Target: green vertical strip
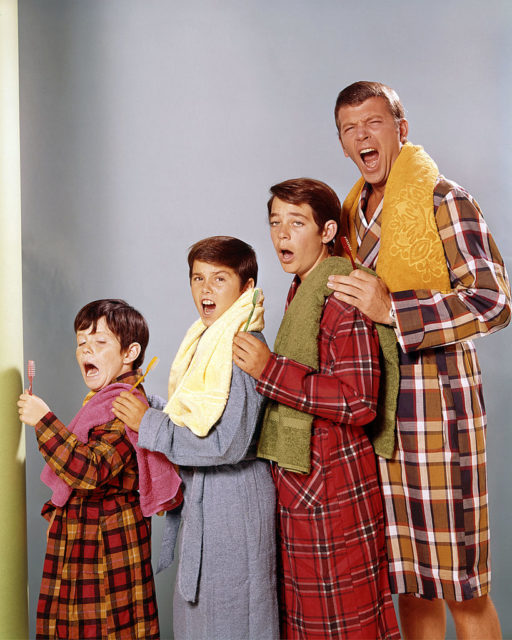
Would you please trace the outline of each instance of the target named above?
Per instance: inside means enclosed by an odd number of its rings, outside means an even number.
[[[0,640],[28,639],[28,620],[25,475],[25,450],[24,429],[18,419],[16,402],[23,385],[23,350],[21,264],[20,150],[19,121],[18,29],[17,0],[0,0],[0,420],[1,430],[0,465]]]

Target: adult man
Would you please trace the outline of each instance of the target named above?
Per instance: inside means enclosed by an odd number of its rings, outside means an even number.
[[[399,346],[401,379],[397,413],[397,445],[393,460],[379,459],[387,522],[387,540],[392,591],[400,594],[399,607],[404,638],[445,638],[445,600],[453,616],[458,638],[500,638],[499,620],[489,595],[490,581],[485,448],[486,421],[478,363],[471,339],[507,326],[510,316],[510,290],[505,267],[476,202],[461,187],[445,179],[423,149],[407,143],[408,123],[396,92],[379,82],[356,82],[339,93],[334,112],[343,152],[357,164],[362,176],[345,201],[345,233],[352,240],[352,250],[361,264],[376,269],[378,279],[358,269],[347,276],[330,276],[329,284],[339,299],[353,304],[374,321],[394,325]]]

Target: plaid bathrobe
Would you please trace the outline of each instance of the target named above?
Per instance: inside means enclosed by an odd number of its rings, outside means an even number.
[[[42,513],[52,523],[50,527],[37,612],[37,638],[65,638],[71,640],[97,639],[108,640],[159,639],[159,627],[151,561],[151,519],[143,517],[139,503],[136,453],[126,435],[124,425],[117,419],[92,429],[87,444],[82,444],[52,413],[48,413],[35,427],[40,450],[46,461],[74,490],[64,507],[55,507],[50,500],[44,505]],[[136,378],[133,371],[118,378],[118,382],[132,384]]]
[[[396,332],[400,347],[401,382],[397,415],[397,449],[393,460],[379,459],[387,522],[386,529],[392,591],[398,593],[413,593],[429,598],[464,600],[488,593],[490,586],[488,498],[486,483],[486,419],[479,366],[471,339],[497,330],[509,323],[510,291],[504,264],[476,202],[465,190],[440,176],[434,191],[435,219],[444,248],[452,289],[447,292],[422,290],[394,292],[391,297],[398,324]],[[369,225],[363,220],[369,191],[366,185],[361,195],[359,216],[356,220],[359,262],[375,270],[379,250],[382,213],[378,209]]]
[[[307,474],[289,472],[274,464],[273,471],[278,501],[278,526],[280,542],[281,637],[288,639],[362,638],[385,639],[399,637],[388,580],[382,504],[374,452],[363,427],[375,417],[379,378],[379,346],[375,326],[356,309],[330,296],[323,311],[318,338],[319,356],[319,371],[273,353],[257,384],[257,391],[276,401],[314,415],[311,442],[311,472]],[[291,301],[300,283],[296,280],[292,283],[287,302]]]

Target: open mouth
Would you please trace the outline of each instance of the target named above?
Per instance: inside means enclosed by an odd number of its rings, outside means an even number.
[[[379,158],[379,154],[377,150],[373,148],[361,149],[360,156],[364,164],[368,169],[372,169],[376,167]]]
[[[281,249],[280,252],[280,256],[281,262],[286,263],[287,263],[291,262],[294,258],[294,253],[286,249]]]
[[[208,316],[213,314],[215,311],[216,307],[216,303],[209,299],[206,299],[201,302],[204,316]]]
[[[97,374],[99,370],[96,366],[90,363],[84,363],[84,368],[86,377],[91,377]]]

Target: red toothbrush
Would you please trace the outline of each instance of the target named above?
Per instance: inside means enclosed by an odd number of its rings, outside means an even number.
[[[35,375],[35,362],[32,360],[28,360],[27,367],[27,374],[29,381],[29,394],[32,395],[33,383],[33,379]]]
[[[356,270],[357,266],[354,260],[352,255],[352,251],[350,243],[347,237],[345,236],[341,236],[340,240],[344,250],[346,253],[351,262],[353,269]]]

